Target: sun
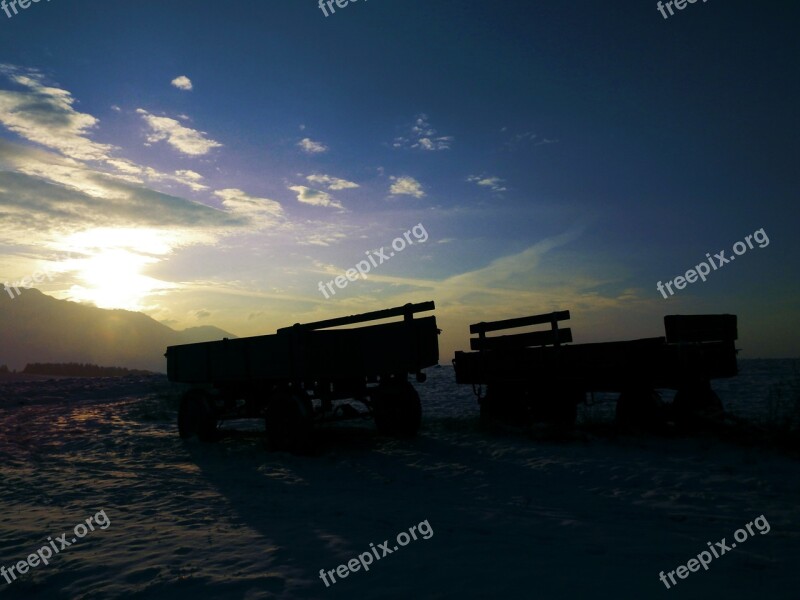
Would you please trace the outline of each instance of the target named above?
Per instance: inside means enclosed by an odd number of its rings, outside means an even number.
[[[148,276],[142,272],[149,266],[161,262],[160,256],[167,253],[171,247],[155,231],[140,229],[108,229],[92,230],[73,235],[66,241],[68,246],[85,258],[71,259],[71,269],[80,283],[72,286],[69,292],[72,298],[79,301],[88,301],[100,308],[115,309],[141,310],[144,298],[166,288],[175,287],[171,284]]]

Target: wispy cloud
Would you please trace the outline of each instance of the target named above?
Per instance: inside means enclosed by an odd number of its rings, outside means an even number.
[[[449,150],[454,140],[454,136],[437,136],[437,131],[430,126],[427,115],[421,114],[416,117],[409,134],[405,136],[396,137],[391,145],[395,148],[410,148],[419,149],[427,151],[436,151]]]
[[[140,114],[150,128],[150,132],[147,137],[148,143],[155,143],[165,141],[181,153],[193,156],[205,155],[215,148],[221,147],[222,144],[206,137],[206,133],[186,127],[176,120],[168,117],[154,115],[140,108],[135,111]]]
[[[314,154],[323,153],[328,151],[328,147],[323,144],[323,143],[311,140],[310,138],[306,137],[299,141],[297,144],[304,152],[310,154]]]
[[[508,149],[513,150],[521,146],[528,145],[538,146],[556,143],[560,140],[549,139],[545,137],[542,137],[537,134],[529,131],[509,135],[505,135],[506,139],[505,145]],[[503,127],[500,132],[506,134],[509,128]]]
[[[203,176],[196,172],[191,170],[176,170],[174,174],[175,176],[175,180],[191,188],[196,191],[200,191],[208,189],[208,186],[200,183],[204,178]]]
[[[493,260],[487,265],[470,272],[450,277],[444,282],[451,293],[472,293],[475,289],[488,290],[514,289],[528,293],[535,287],[538,268],[543,256],[556,249],[575,241],[582,235],[584,230],[584,226],[577,226],[560,234],[544,239],[516,254],[501,257]]]
[[[341,231],[325,231],[323,230],[310,233],[298,241],[299,244],[304,245],[328,247],[347,238],[349,235]]]
[[[334,191],[347,189],[360,188],[359,184],[339,178],[322,174],[313,174],[306,177],[307,181],[319,185],[325,186],[330,190],[334,190]]]
[[[315,206],[330,207],[342,209],[344,207],[327,192],[300,185],[295,185],[288,188],[296,193],[299,202]]]
[[[97,228],[144,228],[162,230],[165,237],[175,238],[189,244],[216,238],[227,230],[251,230],[252,225],[246,216],[224,211],[123,181],[118,177],[101,173],[89,168],[74,165],[54,155],[26,148],[0,140],[0,166],[15,168],[17,172],[0,172],[0,210],[8,230],[7,236],[0,230],[0,239],[44,245],[69,233]]]
[[[25,70],[9,65],[0,65],[0,73],[16,84],[22,87],[24,91],[0,90],[0,122],[8,129],[23,138],[59,152],[65,156],[78,160],[105,160],[115,148],[111,145],[98,143],[89,139],[88,134],[97,127],[99,121],[94,116],[76,111],[74,107],[75,100],[70,92],[58,87],[47,85],[43,75],[35,71]]]
[[[171,81],[171,85],[181,90],[186,91],[192,91],[193,87],[192,81],[186,76],[182,75],[177,77]]]
[[[219,190],[213,194],[222,200],[223,210],[150,189],[137,182],[129,182],[124,176],[107,174],[51,153],[0,140],[0,191],[0,209],[8,236],[0,229],[0,243],[24,242],[43,246],[70,233],[101,228],[143,228],[161,231],[162,238],[175,240],[174,245],[192,245],[198,243],[210,243],[229,235],[254,232],[279,224],[285,229],[287,225],[281,204],[268,199],[256,197],[234,188]],[[180,176],[189,183],[201,176],[191,171],[182,171]]]
[[[171,182],[180,184],[186,186],[195,191],[203,191],[208,189],[208,186],[202,183],[204,177],[200,174],[191,170],[177,170],[172,173],[160,172],[150,167],[141,166],[131,161],[121,158],[110,158],[105,161],[105,164],[114,168],[119,176],[125,180],[133,183],[156,182]]]
[[[405,176],[395,177],[393,176],[389,178],[393,181],[389,192],[393,195],[409,195],[420,199],[426,195],[420,182],[409,176]]]
[[[623,306],[630,307],[634,301],[639,305],[641,298],[630,290],[624,291],[624,298],[617,294],[604,295],[596,292],[598,285],[608,281],[593,268],[591,272],[567,280],[563,278],[562,256],[558,250],[578,240],[585,230],[585,224],[578,224],[564,232],[541,240],[519,252],[492,259],[482,266],[440,279],[426,279],[410,276],[388,275],[384,273],[370,273],[371,285],[390,291],[389,298],[396,296],[407,299],[435,297],[439,307],[446,310],[449,320],[464,323],[474,322],[476,314],[489,306],[497,316],[517,316],[550,310],[554,307],[581,308],[586,314],[590,311],[597,312]]]
[[[466,332],[467,324],[476,322],[476,315],[488,310],[498,319],[550,311],[556,308],[570,308],[580,315],[581,323],[591,323],[597,327],[581,327],[582,332],[601,328],[609,318],[618,319],[622,323],[633,314],[637,315],[647,310],[649,305],[638,290],[613,285],[625,279],[616,264],[608,264],[602,259],[582,269],[569,270],[574,276],[564,277],[564,265],[574,266],[575,257],[563,249],[581,239],[587,223],[576,223],[572,228],[555,235],[544,238],[520,251],[495,258],[489,258],[482,266],[442,278],[433,279],[374,272],[370,274],[370,281],[361,283],[365,289],[380,293],[387,304],[397,301],[421,301],[435,297],[443,323],[448,328]],[[363,308],[363,298],[343,299],[341,301],[342,311],[356,312]],[[323,263],[318,262],[314,265],[321,273],[335,271]]]
[[[507,188],[503,185],[505,180],[498,177],[490,176],[478,176],[472,175],[467,178],[467,181],[482,187],[487,187],[495,192],[500,192],[507,191]]]
[[[34,160],[29,163],[16,165],[19,171],[94,193],[99,193],[100,188],[94,184],[89,184],[84,175],[87,162],[102,163],[120,179],[132,183],[175,183],[186,186],[195,191],[203,191],[209,188],[203,183],[203,175],[191,170],[178,170],[171,172],[162,172],[113,155],[121,149],[109,144],[100,144],[90,139],[89,134],[97,128],[100,121],[91,115],[77,112],[73,107],[75,100],[69,91],[47,84],[43,76],[37,72],[9,65],[0,65],[0,74],[24,89],[18,91],[0,90],[0,124],[27,140],[56,151],[65,157],[67,161],[58,161],[51,155],[39,155],[40,160]],[[116,112],[121,112],[120,108],[115,105],[111,108]]]
[[[237,188],[230,188],[215,191],[214,194],[221,199],[224,207],[234,214],[241,215],[262,226],[277,222],[283,218],[284,212],[281,204],[269,199],[252,196]]]

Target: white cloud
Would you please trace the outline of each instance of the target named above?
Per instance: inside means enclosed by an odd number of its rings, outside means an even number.
[[[176,120],[171,118],[155,116],[140,108],[136,112],[141,115],[152,131],[147,136],[148,143],[155,143],[161,141],[165,141],[179,151],[185,154],[195,156],[208,154],[213,149],[223,145],[205,137],[205,132],[198,131],[184,126]]]
[[[500,192],[507,191],[507,188],[503,186],[504,180],[498,177],[476,176],[472,175],[467,178],[468,182],[476,183],[478,186],[487,187],[496,192]]]
[[[427,115],[421,114],[416,117],[408,136],[402,136],[395,138],[392,144],[394,148],[410,148],[419,149],[427,151],[434,151],[449,150],[454,139],[454,136],[436,136],[437,131],[430,126]]]
[[[407,176],[395,177],[393,176],[389,178],[393,181],[389,192],[393,195],[409,195],[418,198],[424,197],[425,193],[420,183],[412,177]]]
[[[143,183],[145,179],[154,182],[171,182],[184,185],[195,191],[204,191],[209,187],[201,183],[205,177],[194,171],[190,170],[177,170],[172,173],[164,173],[150,167],[141,166],[129,160],[120,158],[106,159],[105,163],[113,168],[117,171],[116,175],[130,182],[137,183]]]
[[[182,75],[177,77],[171,81],[171,85],[181,90],[187,91],[191,91],[193,89],[193,85],[191,81],[188,77]]]
[[[124,159],[111,158],[106,160],[105,162],[116,169],[119,173],[134,175],[140,175],[143,173],[144,169],[131,161]]]
[[[301,245],[328,247],[341,241],[347,238],[348,235],[340,231],[330,232],[326,232],[316,232],[307,234],[297,242]],[[316,267],[320,267],[322,264],[317,261],[313,261]]]
[[[338,190],[360,188],[359,184],[332,176],[321,174],[313,174],[306,177],[309,182],[320,185],[324,185],[331,190]]]
[[[306,153],[310,154],[325,153],[329,148],[322,143],[314,141],[309,138],[304,138],[296,144]]]
[[[214,194],[218,197],[222,199],[223,206],[233,213],[239,215],[246,217],[262,226],[267,224],[276,222],[282,219],[284,214],[282,205],[275,201],[268,199],[251,196],[239,189],[235,188],[229,188],[215,191]]]
[[[84,175],[86,165],[79,161],[94,161],[104,163],[118,180],[141,184],[148,180],[155,182],[171,182],[187,186],[196,191],[208,189],[201,182],[203,178],[200,174],[187,170],[163,173],[152,168],[139,165],[127,159],[110,156],[117,147],[93,142],[86,135],[99,121],[91,115],[76,112],[72,107],[75,101],[69,91],[45,85],[43,78],[40,74],[8,65],[0,65],[0,75],[4,75],[13,82],[28,89],[21,91],[0,90],[0,123],[30,141],[35,142],[57,151],[67,157],[66,161],[55,161],[52,155],[44,160],[16,166],[19,171],[56,182],[101,197],[106,193],[95,183],[89,182]],[[112,104],[112,110],[119,113],[121,108]]]
[[[73,106],[75,101],[71,93],[63,89],[47,86],[42,75],[34,71],[27,71],[8,65],[0,65],[0,73],[18,85],[25,87],[25,91],[0,90],[0,123],[21,137],[59,152],[65,156],[78,160],[105,160],[115,148],[111,145],[94,142],[87,137],[89,132],[97,127],[99,121],[94,116],[76,111]]]
[[[318,206],[340,208],[344,207],[330,195],[326,192],[314,189],[304,186],[297,185],[287,188],[297,193],[297,200],[302,203]]]
[[[539,136],[532,132],[523,132],[514,135],[512,139],[516,142],[533,141]]]
[[[0,241],[7,239],[36,244],[46,244],[72,233],[97,228],[135,228],[158,229],[166,236],[192,243],[205,242],[228,231],[253,231],[253,224],[245,215],[217,209],[128,182],[52,153],[29,148],[0,139],[0,208],[7,230],[0,232]]]
[[[202,191],[208,189],[208,187],[200,182],[205,178],[197,172],[190,170],[176,170],[171,178],[175,182],[185,185],[195,191]]]
[[[273,233],[295,231],[296,227],[285,218],[281,204],[268,199],[255,197],[235,188],[215,191],[214,195],[222,200],[222,207],[218,208],[146,187],[136,176],[147,178],[161,176],[202,186],[202,176],[194,171],[184,170],[165,175],[123,160],[118,166],[130,175],[111,175],[55,153],[23,146],[0,138],[0,211],[5,227],[0,229],[0,244],[28,247],[35,253],[36,249],[62,247],[71,236],[101,229],[111,232],[104,239],[105,244],[116,243],[112,232],[124,230],[148,230],[166,249],[163,254],[180,247],[214,243],[229,236],[263,232]],[[313,237],[328,229],[341,231],[343,226],[311,221],[303,225]],[[305,233],[298,232],[297,236],[304,239]]]
[[[509,137],[505,144],[507,148],[514,150],[521,145],[533,143],[534,146],[538,146],[556,143],[559,141],[542,137],[532,132],[528,131],[515,134]],[[501,132],[505,132],[507,128],[503,128]]]

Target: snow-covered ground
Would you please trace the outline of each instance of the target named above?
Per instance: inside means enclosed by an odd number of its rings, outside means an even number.
[[[482,432],[477,426],[477,408],[469,387],[455,387],[451,368],[429,369],[429,382],[418,385],[425,408],[424,427],[417,439],[400,441],[379,437],[370,422],[321,430],[319,453],[311,457],[265,452],[257,428],[235,432],[212,446],[178,439],[170,387],[161,377],[0,383],[0,566],[10,567],[56,538],[103,509],[111,521],[9,585],[0,577],[0,598],[191,598],[388,598],[797,598],[800,545],[800,463],[774,451],[727,443],[707,436],[596,435],[586,428],[565,439],[542,432]],[[745,361],[742,378],[718,386],[725,403],[742,416],[764,411],[769,384],[789,380],[789,367],[768,361]],[[730,546],[735,531],[762,515],[770,525],[769,533],[755,535],[667,591],[658,574],[676,569],[724,537]],[[332,570],[387,540],[393,550],[396,535],[427,520],[434,536],[418,539],[326,588],[319,569]],[[608,414],[603,404],[581,417]]]

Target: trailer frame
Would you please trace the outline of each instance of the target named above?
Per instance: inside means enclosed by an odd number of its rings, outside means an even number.
[[[558,326],[560,322],[571,319],[569,310],[471,325],[470,352],[457,351],[453,361],[457,384],[471,384],[478,397],[482,421],[501,419],[516,422],[548,421],[571,426],[576,420],[578,404],[586,402],[587,395],[594,392],[618,392],[616,419],[625,424],[651,426],[674,418],[686,422],[697,418],[718,417],[724,411],[721,402],[710,386],[711,379],[732,377],[737,374],[735,341],[738,337],[736,315],[667,315],[664,320],[666,336],[614,342],[572,344],[572,330]],[[550,330],[487,337],[486,333],[550,323]],[[656,389],[676,389],[677,393],[672,406],[664,405]]]
[[[408,375],[415,375],[418,382],[425,381],[424,368],[438,364],[438,330],[434,316],[415,318],[417,313],[435,310],[435,303],[431,301],[280,328],[275,334],[167,347],[166,351],[168,379],[191,385],[180,401],[178,426],[181,437],[188,438],[196,435],[203,441],[213,441],[218,438],[220,422],[233,419],[264,418],[268,443],[272,449],[301,450],[311,445],[314,424],[354,418],[374,418],[379,432],[398,437],[414,436],[421,425],[421,405],[419,395],[408,380]],[[349,399],[361,403],[368,409],[363,413],[351,405],[336,402]],[[372,321],[397,318],[403,320],[386,323],[363,325]],[[350,325],[362,325],[354,328],[336,329]]]

